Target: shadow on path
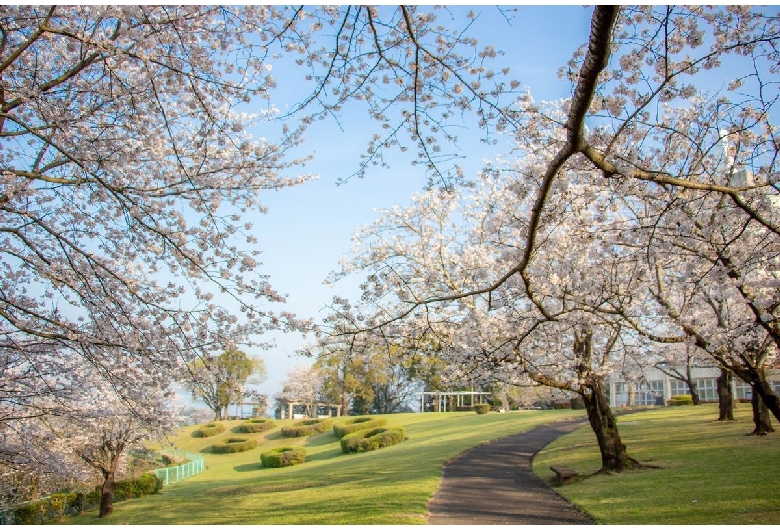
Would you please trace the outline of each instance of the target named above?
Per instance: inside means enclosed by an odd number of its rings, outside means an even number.
[[[442,482],[428,505],[427,524],[462,525],[527,524],[538,525],[561,524],[594,524],[590,518],[560,496],[549,486],[534,474],[531,467],[531,460],[536,453],[558,437],[588,424],[586,417],[541,426],[529,431],[500,439],[472,449],[461,455],[444,467]]]

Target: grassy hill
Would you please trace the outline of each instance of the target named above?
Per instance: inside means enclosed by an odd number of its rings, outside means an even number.
[[[442,464],[471,447],[542,424],[584,414],[579,410],[479,414],[464,412],[386,415],[388,426],[400,425],[405,428],[408,439],[401,444],[362,454],[343,454],[333,431],[305,438],[286,438],[281,435],[280,427],[293,424],[292,420],[278,421],[272,431],[239,435],[258,439],[258,448],[246,452],[230,454],[212,454],[209,449],[212,443],[238,435],[232,431],[241,421],[224,421],[226,432],[208,438],[195,438],[191,434],[197,427],[189,427],[170,440],[178,449],[203,453],[207,470],[180,483],[165,487],[161,493],[153,496],[115,504],[114,515],[108,519],[97,519],[95,512],[67,519],[70,524],[230,524],[425,524],[426,503],[439,485]],[[307,463],[293,467],[266,469],[260,463],[260,453],[285,445],[302,445],[308,454]]]
[[[384,524],[424,524],[426,505],[440,483],[442,465],[469,448],[552,421],[584,415],[581,411],[537,411],[479,415],[465,412],[387,415],[389,426],[402,425],[409,439],[400,444],[367,453],[344,455],[333,432],[297,439],[283,438],[279,429],[294,422],[281,420],[270,432],[247,435],[258,439],[258,448],[243,453],[213,454],[208,450],[213,443],[237,434],[230,431],[241,422],[225,422],[226,432],[210,438],[195,438],[191,434],[195,427],[185,429],[171,440],[180,449],[203,453],[208,470],[183,482],[165,487],[159,495],[115,504],[114,517],[100,521],[94,512],[65,521],[72,524]],[[618,474],[593,476],[557,490],[605,524],[780,524],[780,432],[764,437],[744,436],[752,430],[750,405],[741,405],[737,411],[738,422],[716,422],[717,406],[707,405],[699,407],[673,407],[619,417],[620,431],[632,457],[658,467]],[[600,461],[595,439],[588,426],[561,438],[539,453],[533,467],[543,479],[551,479],[550,464],[566,464],[586,476],[600,467]],[[260,453],[284,445],[301,445],[308,451],[307,463],[294,467],[267,469],[260,464]]]

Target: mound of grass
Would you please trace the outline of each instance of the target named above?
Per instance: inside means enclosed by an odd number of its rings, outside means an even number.
[[[329,418],[324,418],[320,419],[312,419],[302,420],[289,427],[283,427],[281,430],[283,435],[291,438],[309,436],[311,435],[325,432],[331,428],[333,421]]]
[[[202,438],[214,436],[221,433],[225,431],[225,427],[222,423],[218,422],[211,422],[213,423],[206,424],[193,432],[191,436]]]
[[[265,431],[270,429],[274,427],[275,425],[274,421],[269,419],[250,419],[236,427],[237,432],[252,433],[256,433]]]
[[[273,468],[286,467],[304,463],[306,459],[306,449],[301,447],[290,447],[284,446],[261,454],[261,462],[265,468]]]
[[[746,524],[780,525],[780,474],[768,471],[780,469],[780,437],[773,434],[765,437],[745,436],[753,429],[751,406],[740,406],[735,410],[736,422],[717,422],[717,403],[692,407],[673,407],[620,417],[619,429],[630,456],[642,462],[658,467],[607,475],[587,476],[600,469],[601,461],[595,438],[589,428],[580,429],[557,440],[538,453],[534,460],[534,472],[549,482],[553,475],[548,466],[558,464],[573,468],[586,479],[557,489],[559,493],[595,517],[599,524],[626,525],[665,524],[673,525],[712,524],[723,525]]]
[[[344,453],[358,453],[375,450],[397,444],[405,440],[405,432],[403,427],[381,427],[373,429],[360,431],[344,436],[340,441],[341,448]]]
[[[243,438],[229,438],[222,442],[213,444],[212,447],[212,452],[225,454],[242,452],[254,449],[257,445],[257,441],[253,439]]]
[[[340,439],[346,435],[349,434],[360,431],[384,426],[387,424],[387,420],[383,418],[363,417],[357,417],[346,421],[338,425],[333,425],[333,430],[336,437]]]

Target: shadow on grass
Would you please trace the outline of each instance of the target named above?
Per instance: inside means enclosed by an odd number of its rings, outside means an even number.
[[[332,431],[328,432],[315,435],[309,437],[304,444],[304,447],[319,447],[327,445],[334,443],[338,443],[339,440]]]
[[[246,464],[235,466],[233,468],[235,471],[240,473],[245,472],[256,471],[262,469],[266,469],[259,460],[258,462]]]

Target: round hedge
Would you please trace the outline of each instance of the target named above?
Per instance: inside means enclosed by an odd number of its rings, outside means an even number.
[[[381,427],[369,430],[355,432],[342,437],[340,443],[344,453],[357,453],[369,451],[397,444],[405,440],[405,432],[403,427]]]
[[[209,437],[224,432],[225,428],[223,424],[217,422],[213,422],[203,426],[193,432],[192,435],[196,437]]]
[[[261,454],[261,462],[264,467],[272,468],[285,467],[304,463],[306,459],[306,449],[302,447],[281,447]]]
[[[348,420],[340,425],[334,425],[333,428],[334,433],[337,438],[341,438],[348,434],[360,431],[384,426],[387,424],[387,420],[383,418],[361,417]]]
[[[212,452],[217,453],[234,453],[241,452],[253,449],[257,446],[257,441],[253,439],[241,438],[227,438],[224,442],[216,443],[212,446]]]
[[[284,427],[281,429],[282,433],[285,437],[300,437],[307,436],[324,432],[330,429],[333,423],[332,419],[326,418],[320,419],[309,419],[300,421],[289,427]]]
[[[486,404],[476,404],[472,406],[473,410],[478,414],[487,414],[490,410],[490,405],[485,403]]]
[[[239,425],[236,429],[240,432],[249,433],[256,433],[264,431],[273,428],[275,424],[273,420],[267,419],[249,419],[244,423]]]

